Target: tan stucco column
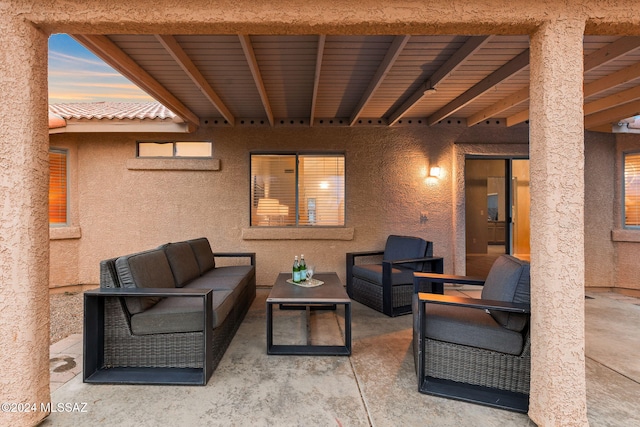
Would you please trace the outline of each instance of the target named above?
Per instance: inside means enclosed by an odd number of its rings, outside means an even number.
[[[531,392],[529,417],[540,426],[579,426],[588,425],[586,414],[584,307],[584,140],[583,115],[583,42],[584,22],[576,20],[559,20],[543,24],[531,37],[530,136],[531,201],[532,359]]]
[[[6,9],[0,4],[0,120],[0,382],[0,401],[3,405],[0,415],[0,426],[31,426],[47,415],[41,411],[40,403],[49,403],[49,305],[48,284],[49,262],[48,219],[48,142],[47,119],[47,36],[22,19],[12,16],[11,8]],[[37,405],[28,408],[21,404]],[[17,404],[8,407],[4,403]]]

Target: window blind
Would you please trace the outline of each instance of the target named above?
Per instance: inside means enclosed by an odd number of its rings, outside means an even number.
[[[344,168],[344,155],[253,154],[251,158],[251,226],[344,226],[344,197],[345,191]]]
[[[635,227],[640,226],[640,153],[625,154],[624,161],[624,208],[625,226],[630,226]]]
[[[49,220],[50,224],[67,224],[67,152],[60,150],[53,150],[49,152],[50,168],[49,199]]]

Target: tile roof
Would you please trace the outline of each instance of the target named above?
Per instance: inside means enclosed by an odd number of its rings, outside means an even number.
[[[176,115],[161,104],[156,102],[140,103],[112,102],[97,102],[93,103],[81,103],[53,104],[49,105],[49,111],[50,115],[58,116],[66,120],[73,119],[94,119],[101,120],[105,119],[110,120],[116,119],[120,120],[127,119],[133,120],[156,119],[174,119]]]

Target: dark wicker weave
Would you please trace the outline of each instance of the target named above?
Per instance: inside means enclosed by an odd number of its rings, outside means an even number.
[[[204,332],[169,333],[146,335],[132,335],[129,315],[122,297],[106,297],[104,305],[104,344],[102,369],[129,367],[158,368],[203,368]],[[212,344],[211,352],[209,354],[211,371],[215,370],[246,314],[256,295],[255,275],[240,295],[237,302],[222,324],[210,331]],[[100,272],[101,288],[121,288],[115,268],[115,258],[100,262]]]
[[[529,269],[527,263],[503,255],[504,259],[495,263],[487,280],[470,277],[415,273],[415,287],[419,286],[421,282],[428,281],[485,285],[483,295],[492,293],[501,282],[509,299],[505,300],[481,299],[420,293],[413,296],[413,350],[419,390],[424,393],[453,398],[527,413],[530,381],[531,352],[529,323],[530,308],[529,299]],[[474,331],[487,331],[487,334],[469,332],[469,328],[484,325]],[[502,323],[503,316],[515,316]],[[503,342],[506,336],[514,338]],[[496,345],[497,341],[502,342],[501,346]]]
[[[411,313],[412,297],[414,293],[413,277],[409,274],[404,281],[399,282],[396,276],[399,271],[410,272],[414,271],[443,273],[443,258],[433,257],[433,243],[416,237],[400,236],[393,235],[388,238],[385,250],[346,253],[347,294],[354,300],[370,307],[389,316],[397,316]],[[381,267],[381,273],[378,278],[366,277],[360,277],[355,273],[357,266]],[[404,259],[400,259],[387,252],[392,248],[398,253],[402,251],[403,246],[415,245],[419,241],[422,246],[413,252],[406,250]],[[431,292],[434,290],[421,287],[421,291]],[[378,262],[372,262],[377,256]]]

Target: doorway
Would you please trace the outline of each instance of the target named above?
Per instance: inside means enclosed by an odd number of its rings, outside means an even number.
[[[465,214],[466,272],[470,276],[486,277],[493,262],[502,254],[510,254],[525,260],[530,260],[530,228],[529,219],[530,203],[529,180],[529,160],[520,158],[490,158],[470,157],[465,160]]]

